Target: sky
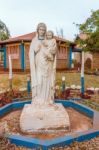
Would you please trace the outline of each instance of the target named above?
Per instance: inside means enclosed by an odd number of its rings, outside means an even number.
[[[47,29],[50,30],[54,31],[55,34],[57,34],[57,31],[60,32],[60,29],[63,29],[63,33],[65,38],[68,40],[72,40],[75,38],[75,34],[78,34],[79,30],[78,29],[75,25],[74,23],[80,24],[86,21],[86,20],[91,14],[91,10],[95,10],[99,9],[99,0],[0,0],[0,20],[1,20],[6,24],[9,29],[11,36],[14,37],[16,36],[26,34],[35,31],[38,23],[43,22],[47,25]]]

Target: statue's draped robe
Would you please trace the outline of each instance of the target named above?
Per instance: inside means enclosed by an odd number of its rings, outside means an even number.
[[[34,103],[38,105],[47,104],[53,103],[54,97],[54,85],[56,69],[56,45],[55,45],[52,50],[52,47],[48,47],[48,50],[47,48],[43,46],[42,42],[43,41],[38,39],[38,36],[36,36],[32,41],[30,47],[29,55],[30,61],[31,78],[32,96],[32,101],[33,105]],[[48,57],[50,50],[53,55],[54,55],[54,59],[53,60],[47,59],[50,57]]]

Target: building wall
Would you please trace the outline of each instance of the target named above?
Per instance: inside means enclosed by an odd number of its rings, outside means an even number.
[[[58,59],[57,61],[56,68],[59,69],[59,70],[68,68],[68,62],[64,59],[65,60],[61,59]]]
[[[85,69],[92,69],[93,67],[93,55],[91,53],[87,52],[85,54],[85,60],[84,58],[85,64]]]
[[[88,69],[92,69],[93,67],[93,57],[91,53],[87,52],[86,51],[84,56],[85,68]],[[81,65],[81,53],[75,52],[74,55],[74,59],[76,59],[77,63],[80,63]]]
[[[69,50],[67,46],[65,45],[67,44],[61,44],[63,45],[58,45],[57,56],[57,63],[56,68],[59,69],[64,69],[68,68],[68,63],[69,59],[68,61],[69,57]]]
[[[79,64],[81,61],[81,53],[76,52],[72,53],[74,54],[74,58]]]
[[[21,56],[20,51],[20,44],[15,44],[17,43],[14,44],[6,45],[7,57],[7,68],[9,68],[9,54],[11,54],[12,62],[12,68],[15,69],[21,69],[21,63],[20,59],[21,61],[20,54]]]
[[[96,53],[92,54],[88,52],[86,52],[85,55],[85,68],[89,69],[99,69],[99,53]],[[81,60],[80,57],[80,53],[76,53],[75,52],[74,57],[77,61],[78,62],[82,61]],[[89,59],[91,64],[89,65],[88,63]],[[89,67],[90,65],[90,68]]]
[[[21,43],[14,43],[12,44],[7,44],[6,46],[6,50],[7,64],[7,68],[9,68],[9,54],[11,54],[12,58],[12,68],[15,69],[21,69],[21,62],[22,64],[21,60],[22,56],[21,58],[21,46],[20,48]],[[68,59],[69,57],[68,58],[69,53],[68,46],[67,48],[66,43],[60,44],[58,41],[57,44],[57,69],[64,69],[68,68]],[[24,58],[25,62],[24,60],[25,66],[25,70],[29,70],[30,69],[29,58],[29,54],[30,42],[26,42],[25,44],[24,42]]]
[[[93,69],[99,69],[99,53],[94,53],[93,56]]]

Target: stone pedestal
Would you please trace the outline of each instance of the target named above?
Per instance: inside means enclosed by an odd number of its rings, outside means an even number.
[[[45,106],[37,106],[34,104],[26,104],[23,109],[20,119],[20,127],[23,132],[33,132],[37,131],[37,132],[41,131],[42,133],[43,129],[45,132],[46,130],[51,131],[59,130],[63,129],[68,130],[70,127],[70,123],[68,114],[66,110],[63,106],[62,104],[52,104]]]

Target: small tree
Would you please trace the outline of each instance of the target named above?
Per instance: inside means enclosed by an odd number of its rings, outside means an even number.
[[[83,24],[77,24],[75,25],[79,28],[79,32],[82,33],[83,33],[88,37],[84,40],[81,40],[79,37],[79,35],[76,37],[75,42],[82,47],[85,47],[83,48],[87,51],[93,52],[91,53],[98,52],[99,52],[99,9],[95,11],[91,11],[92,14],[91,15]]]
[[[5,40],[9,38],[10,37],[10,33],[6,25],[0,20],[0,40]]]

